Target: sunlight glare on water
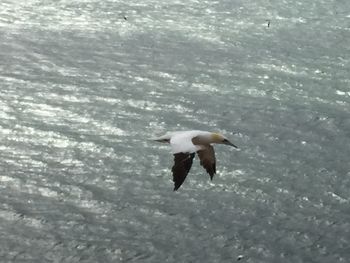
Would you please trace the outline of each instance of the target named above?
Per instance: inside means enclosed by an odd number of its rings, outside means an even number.
[[[349,259],[350,233],[349,203],[350,199],[350,134],[349,23],[350,1],[257,1],[118,1],[77,0],[47,1],[40,0],[18,1],[9,0],[0,2],[0,139],[0,235],[0,256],[4,262],[232,262],[345,262]],[[215,146],[218,172],[212,181],[195,159],[189,175],[179,191],[174,192],[171,171],[173,157],[169,146],[148,140],[169,131],[195,129],[221,132],[239,146],[238,151],[221,145]]]

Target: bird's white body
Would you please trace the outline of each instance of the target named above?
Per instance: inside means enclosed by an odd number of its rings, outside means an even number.
[[[170,143],[172,150],[173,154],[181,152],[186,153],[192,153],[202,149],[203,147],[200,145],[194,145],[192,141],[192,139],[196,137],[197,136],[207,137],[209,138],[211,134],[210,132],[195,130],[191,130],[193,131],[176,132],[172,135],[170,139]]]

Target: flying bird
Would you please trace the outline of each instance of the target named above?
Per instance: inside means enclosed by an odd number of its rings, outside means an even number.
[[[209,175],[211,180],[216,172],[216,161],[214,149],[212,145],[213,143],[229,145],[238,148],[237,146],[232,143],[225,137],[222,134],[204,131],[193,130],[191,131],[179,131],[166,133],[165,135],[152,139],[152,140],[164,143],[169,143],[172,149],[172,152],[174,156],[174,163],[172,170],[174,185],[174,191],[178,190],[184,181],[191,168],[196,152],[199,158],[201,166],[203,166]]]

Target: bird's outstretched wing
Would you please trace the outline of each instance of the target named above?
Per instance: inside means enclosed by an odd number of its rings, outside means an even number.
[[[193,159],[195,155],[195,153],[178,153],[174,154],[174,164],[172,168],[173,177],[174,185],[174,191],[175,191],[181,186],[190,170],[193,162]]]
[[[206,145],[204,149],[197,151],[198,156],[200,160],[200,164],[205,168],[210,177],[212,181],[214,174],[216,174],[216,161],[214,149],[211,145]]]

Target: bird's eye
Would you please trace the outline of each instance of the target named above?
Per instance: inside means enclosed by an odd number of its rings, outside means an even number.
[[[223,142],[228,142],[228,140],[227,139],[223,139]]]

